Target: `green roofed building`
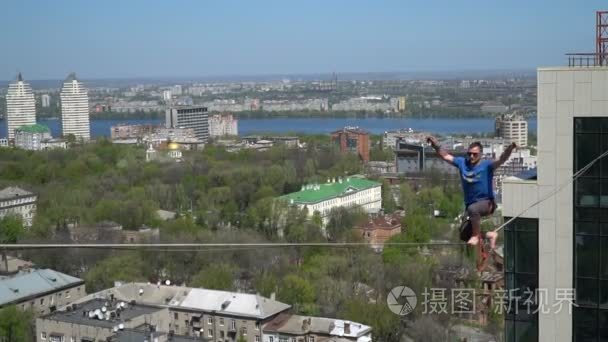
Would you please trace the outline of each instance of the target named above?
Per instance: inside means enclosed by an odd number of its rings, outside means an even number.
[[[302,208],[307,208],[310,216],[316,211],[320,212],[321,217],[326,217],[333,208],[340,207],[360,206],[370,213],[376,213],[382,208],[381,197],[381,183],[358,177],[346,177],[348,178],[328,179],[327,183],[319,184],[312,184],[304,185],[300,191],[281,196],[280,199],[287,200],[291,205],[296,205]]]
[[[27,150],[42,150],[52,148],[66,148],[66,143],[62,140],[52,138],[50,130],[48,126],[37,124],[26,125],[16,128],[14,142],[15,147]]]

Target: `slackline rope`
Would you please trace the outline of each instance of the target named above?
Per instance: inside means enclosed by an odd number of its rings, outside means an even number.
[[[152,243],[148,244],[144,243],[134,244],[99,244],[95,243],[87,244],[0,244],[0,249],[48,249],[71,248],[102,249],[121,249],[172,248],[176,251],[189,250],[200,250],[200,248],[210,248],[210,250],[221,250],[220,247],[225,247],[234,248],[234,250],[257,248],[272,248],[295,247],[346,247],[369,246],[368,242],[338,242],[334,243],[326,242],[320,242],[318,243]],[[425,243],[415,242],[385,242],[383,246],[455,246],[462,245],[465,243],[443,242],[429,242]]]
[[[516,215],[505,222],[494,230],[496,233],[532,208],[543,202],[556,194],[562,190],[567,186],[572,183],[583,174],[590,168],[598,161],[607,155],[608,155],[608,151],[605,151],[600,155],[593,160],[578,171],[570,178],[565,182],[558,187],[553,190],[543,197],[530,205],[525,209]]]

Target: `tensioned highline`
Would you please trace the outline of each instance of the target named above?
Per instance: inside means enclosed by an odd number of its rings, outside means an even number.
[[[231,247],[236,248],[244,247],[265,248],[302,247],[325,247],[330,248],[347,247],[368,246],[369,244],[365,242],[339,242],[333,243],[329,242],[293,243],[288,243],[279,242],[275,243],[164,243],[142,244],[97,244],[93,243],[89,244],[0,244],[0,249],[22,250],[29,249],[59,249],[72,248],[103,249],[145,249],[174,248],[176,252],[185,249],[192,249],[203,250],[207,248]],[[530,205],[522,211],[496,228],[495,231],[499,231],[516,219],[532,208],[548,199],[556,194],[583,174],[599,160],[608,155],[608,149],[583,167],[565,182],[543,197]],[[463,242],[428,242],[424,243],[416,242],[385,242],[384,246],[401,246],[406,247],[429,246],[462,246],[467,244]]]
[[[144,243],[136,244],[99,244],[95,243],[87,244],[0,244],[0,249],[54,249],[59,248],[118,249],[136,249],[159,248],[176,248],[176,251],[181,248],[192,249],[198,249],[228,247],[237,248],[241,247],[270,248],[293,247],[329,247],[333,248],[344,247],[370,246],[365,242],[337,242],[333,243],[329,242],[291,243],[286,243],[278,242],[276,243],[152,243],[148,244]],[[460,246],[466,243],[438,242],[429,242],[425,243],[415,242],[385,242],[384,246]]]

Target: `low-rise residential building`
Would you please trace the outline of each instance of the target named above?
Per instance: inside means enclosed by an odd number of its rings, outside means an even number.
[[[224,114],[222,115],[212,115],[209,119],[209,136],[213,138],[217,137],[228,136],[238,136],[238,120],[234,118],[232,114]]]
[[[18,187],[8,187],[0,191],[0,219],[8,215],[16,215],[21,217],[24,226],[29,228],[32,224],[35,216],[37,197],[35,194]]]
[[[32,310],[36,315],[41,314],[47,314],[55,310],[79,299],[86,295],[85,285],[83,280],[49,269],[39,269],[22,272],[10,277],[0,279],[0,308],[13,305],[22,310]]]
[[[330,179],[324,184],[314,184],[304,185],[300,191],[288,194],[280,197],[292,205],[296,205],[302,208],[306,208],[311,216],[317,211],[325,221],[331,210],[338,207],[345,207],[360,206],[369,213],[376,213],[381,209],[382,205],[381,184],[364,178],[356,177],[345,177],[347,178]]]
[[[147,324],[155,326],[159,331],[168,332],[170,323],[168,309],[156,306],[152,306],[134,302],[115,301],[102,298],[97,298],[69,305],[62,310],[56,311],[36,319],[36,341],[40,342],[55,341],[87,341],[91,342],[100,341],[107,341],[110,337],[127,329],[133,329]]]
[[[364,222],[356,226],[354,229],[357,235],[362,237],[365,241],[369,243],[370,247],[376,251],[381,251],[383,248],[385,243],[389,238],[402,232],[401,216],[395,214],[393,215],[378,215],[370,218]]]
[[[124,113],[149,112],[163,111],[164,107],[157,101],[127,101],[121,100],[111,104],[112,111]]]
[[[317,111],[327,111],[329,107],[329,103],[327,98],[322,98],[320,99],[289,100],[266,100],[261,103],[262,110],[267,111],[298,111],[302,110]]]
[[[240,293],[179,286],[169,286],[157,284],[135,283],[127,283],[87,296],[72,305],[71,310],[67,308],[36,320],[36,328],[39,342],[42,332],[48,336],[51,332],[60,333],[64,336],[75,336],[78,342],[83,338],[105,339],[112,335],[114,327],[118,327],[122,324],[124,329],[134,329],[145,323],[153,325],[155,331],[220,341],[236,342],[241,335],[248,342],[260,342],[263,337],[262,326],[281,313],[291,309],[290,305],[254,294]],[[114,310],[124,302],[124,309],[118,313]],[[103,314],[103,321],[96,318],[99,314]],[[99,335],[90,336],[90,334],[98,331]],[[109,322],[104,318],[109,314]]]
[[[36,320],[36,342],[57,341],[142,341],[150,337],[159,341],[210,341],[235,342],[241,338],[248,342],[281,342],[287,335],[295,338],[294,342],[320,342],[329,339],[338,341],[371,342],[371,328],[362,324],[335,319],[289,315],[290,305],[260,295],[147,283],[119,283],[115,287],[89,295]],[[305,320],[306,326],[302,329]]]
[[[28,150],[40,150],[40,145],[43,140],[50,139],[52,138],[50,131],[50,129],[46,126],[38,124],[28,125],[19,127],[15,129],[15,139],[14,143],[16,147],[22,148]]]
[[[372,338],[371,327],[358,323],[344,320],[320,317],[315,317],[295,315],[288,313],[282,313],[271,321],[265,324],[263,328],[264,336],[263,342],[325,342],[329,341],[344,342],[371,342]]]
[[[138,342],[142,341],[157,342],[185,342],[204,341],[211,342],[212,339],[200,336],[198,337],[194,337],[179,335],[170,332],[160,331],[155,331],[151,325],[143,325],[145,326],[140,326],[135,329],[127,329],[119,330],[108,338],[108,342]]]
[[[398,104],[399,100],[396,98],[389,98],[382,96],[364,96],[366,97],[352,98],[334,104],[330,107],[334,111],[367,111],[372,112],[376,111],[389,112],[393,112],[398,111]]]
[[[54,139],[51,135],[50,129],[46,126],[38,124],[22,126],[15,130],[15,138],[14,143],[15,147],[27,150],[32,150],[36,151],[54,148],[67,148],[67,144],[65,140],[61,139]]]

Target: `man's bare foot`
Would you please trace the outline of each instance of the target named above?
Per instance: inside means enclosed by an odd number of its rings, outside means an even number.
[[[498,237],[498,233],[494,231],[491,231],[486,233],[486,238],[489,239],[491,248],[493,251],[496,247],[496,242]]]
[[[467,242],[467,244],[474,246],[478,244],[479,242],[479,238],[476,236],[474,236],[470,238]]]

